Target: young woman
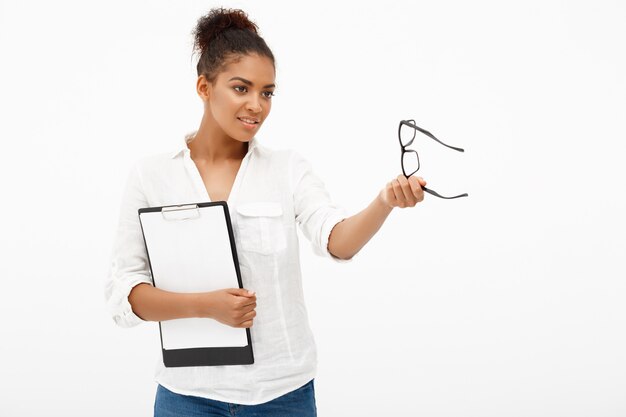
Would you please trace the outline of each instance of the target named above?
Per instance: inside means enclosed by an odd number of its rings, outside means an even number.
[[[199,52],[197,92],[204,105],[204,115],[196,132],[187,135],[174,153],[144,158],[131,171],[124,196],[106,295],[115,322],[126,328],[143,322],[195,317],[210,318],[233,327],[250,328],[255,358],[254,365],[168,368],[159,363],[156,375],[158,384],[155,403],[155,416],[316,416],[313,381],[316,369],[316,348],[309,325],[302,291],[296,223],[318,254],[340,262],[351,259],[378,230],[394,207],[412,207],[423,200],[424,179],[400,175],[387,184],[364,210],[349,218],[342,209],[332,204],[323,184],[305,159],[295,152],[270,150],[258,142],[256,135],[270,113],[275,83],[274,56],[257,32],[257,26],[240,10],[214,9],[199,19],[194,32],[196,48]],[[138,208],[220,200],[228,201],[245,289],[231,288],[203,293],[172,293],[152,287],[146,252],[137,213]]]

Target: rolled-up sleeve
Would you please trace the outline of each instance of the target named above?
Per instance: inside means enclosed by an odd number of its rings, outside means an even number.
[[[341,259],[334,256],[328,251],[328,245],[331,232],[335,225],[348,217],[346,209],[333,204],[322,180],[315,175],[309,162],[293,150],[290,161],[293,196],[296,221],[299,225],[305,237],[311,242],[314,252],[318,255],[327,257],[337,262],[349,262],[353,259]]]
[[[152,283],[148,260],[138,215],[138,209],[148,206],[142,187],[139,169],[136,165],[131,171],[127,179],[125,190],[123,195],[117,231],[112,252],[109,272],[105,285],[105,297],[108,309],[115,323],[122,327],[133,327],[144,321],[132,311],[128,297],[133,287],[141,283]]]

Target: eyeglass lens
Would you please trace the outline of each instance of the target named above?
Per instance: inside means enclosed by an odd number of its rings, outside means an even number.
[[[405,124],[402,124],[400,128],[400,140],[402,144],[402,146],[409,146],[415,137],[416,135],[416,131],[417,130],[412,127]]]
[[[409,176],[418,171],[420,166],[418,155],[415,151],[404,151],[402,157],[402,162],[405,174]]]

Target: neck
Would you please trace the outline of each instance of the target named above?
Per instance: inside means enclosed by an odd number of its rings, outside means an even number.
[[[213,164],[226,162],[230,160],[241,160],[246,155],[248,148],[248,143],[239,141],[228,136],[218,125],[212,117],[208,116],[205,112],[199,128],[192,141],[187,144],[193,160],[200,160],[204,162]]]

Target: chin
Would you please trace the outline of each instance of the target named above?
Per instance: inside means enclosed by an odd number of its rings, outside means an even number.
[[[244,143],[250,142],[257,133],[258,129],[253,130],[255,131],[249,132],[240,132],[242,131],[233,132],[230,136],[234,139],[240,142],[246,142]]]
[[[231,136],[233,139],[243,143],[249,143],[252,139],[254,136],[255,135],[245,136],[237,135],[235,136]]]

